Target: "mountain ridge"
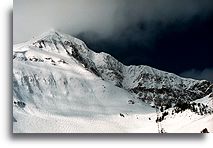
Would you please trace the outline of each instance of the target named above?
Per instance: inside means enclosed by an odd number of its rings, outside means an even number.
[[[78,39],[55,30],[51,30],[27,42],[13,46],[13,108],[14,128],[14,132],[160,132],[158,124],[170,122],[171,118],[177,119],[177,117],[171,113],[186,110],[184,109],[175,107],[182,101],[189,109],[178,115],[178,118],[187,115],[194,117],[187,119],[187,125],[193,118],[193,122],[199,119],[211,121],[212,117],[208,107],[201,105],[202,112],[196,110],[197,104],[211,100],[212,84],[205,80],[197,80],[185,78],[144,65],[136,66],[126,66],[117,60],[112,56],[103,52],[97,53],[88,48],[84,42]],[[173,127],[165,126],[166,131],[173,132],[179,130]],[[202,115],[205,110],[207,118],[203,118]],[[167,111],[170,117],[163,117]],[[163,108],[166,112],[159,112]],[[188,103],[195,102],[193,106]],[[197,132],[203,129],[197,128]],[[166,118],[166,121],[161,119]],[[159,126],[163,129],[162,125]]]
[[[32,46],[42,50],[59,54],[64,56],[73,57],[91,72],[105,80],[110,82],[117,86],[128,90],[136,94],[140,98],[144,101],[147,101],[148,103],[152,103],[152,99],[155,95],[155,93],[166,94],[165,97],[161,96],[160,99],[166,99],[174,97],[176,99],[177,96],[181,96],[185,99],[189,99],[189,97],[193,95],[192,98],[197,99],[201,98],[211,93],[212,86],[211,82],[204,80],[197,80],[189,78],[183,78],[175,74],[156,69],[149,66],[143,65],[136,66],[134,65],[127,66],[123,64],[117,60],[112,56],[108,54],[103,52],[97,53],[88,48],[84,42],[76,38],[53,29],[34,39],[30,41],[30,45],[27,42],[27,46]],[[173,93],[170,93],[175,90],[177,94]],[[206,89],[210,90],[203,90],[204,85]]]

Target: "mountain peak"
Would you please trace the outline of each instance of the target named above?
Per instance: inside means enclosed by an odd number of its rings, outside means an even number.
[[[14,45],[14,50],[20,50],[20,48],[27,48],[43,50],[50,52],[58,53],[59,54],[68,53],[70,52],[72,48],[71,45],[73,45],[79,49],[81,49],[85,51],[88,49],[85,43],[79,39],[76,38],[68,34],[66,34],[58,30],[52,28],[47,31],[36,37],[34,37],[30,40],[29,41],[18,45]]]
[[[54,29],[50,29],[38,37],[20,45],[13,49],[13,88],[14,116],[16,123],[14,123],[16,132],[25,128],[29,129],[38,128],[42,131],[38,125],[46,125],[45,128],[51,126],[56,129],[58,122],[60,129],[70,129],[68,128],[61,128],[62,119],[67,121],[70,120],[67,127],[71,127],[75,126],[74,118],[82,118],[86,125],[94,120],[97,114],[98,118],[102,116],[104,117],[97,120],[97,125],[100,126],[100,121],[108,120],[112,117],[112,123],[124,123],[123,121],[128,119],[133,120],[142,126],[147,124],[141,124],[141,121],[154,125],[164,120],[163,112],[158,114],[163,116],[158,118],[156,115],[157,108],[164,109],[167,107],[172,110],[166,118],[170,120],[177,116],[172,114],[173,110],[172,105],[178,104],[201,99],[198,101],[206,102],[210,100],[208,96],[212,91],[213,85],[209,82],[182,78],[177,75],[158,70],[148,66],[143,65],[137,66],[125,66],[110,55],[105,53],[96,53],[86,47],[83,41]],[[188,115],[181,114],[185,121]],[[81,123],[76,120],[76,124],[79,128]],[[41,119],[45,119],[45,123],[41,123]],[[28,124],[31,119],[33,124]],[[204,105],[200,105],[202,110]],[[191,122],[191,116],[188,123]],[[119,119],[114,121],[117,117]]]
[[[193,98],[200,98],[210,92],[203,89],[202,86],[206,89],[210,86],[210,83],[186,78],[183,78],[171,73],[165,72],[145,65],[135,66],[125,66],[110,55],[101,53],[96,53],[89,49],[83,41],[54,29],[50,29],[34,40],[21,51],[31,49],[38,52],[42,50],[45,51],[50,52],[50,55],[54,54],[58,56],[63,56],[67,58],[74,58],[79,63],[83,65],[88,70],[107,81],[111,82],[117,86],[124,88],[133,92],[138,95],[139,98],[144,99],[148,98],[148,101],[152,101],[151,96],[155,95],[155,92],[160,92],[158,93],[162,96],[158,97],[165,100],[169,97],[172,99],[176,99],[176,94],[181,94],[183,99],[187,99],[193,95]],[[145,94],[150,94],[150,97],[142,96]],[[194,93],[194,89],[201,90]],[[26,57],[29,59],[34,57]],[[169,93],[174,91],[176,93]]]
[[[50,32],[55,32],[55,33],[59,32],[59,30],[54,28],[50,28],[47,32],[52,33]]]
[[[65,38],[75,38],[71,36],[70,35],[62,33],[61,31],[51,28],[50,30],[49,28],[49,30],[34,38],[33,37],[33,42],[34,42],[44,39],[50,38],[60,40],[58,39]]]

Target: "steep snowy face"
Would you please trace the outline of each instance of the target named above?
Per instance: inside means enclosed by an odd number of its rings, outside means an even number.
[[[124,80],[123,71],[124,65],[115,59],[115,58],[108,54],[101,52],[102,53],[97,53],[93,54],[92,60],[95,64],[96,67],[98,71],[101,75],[102,78],[106,81],[108,81],[117,86],[123,88],[122,84],[123,78]]]
[[[26,43],[14,46],[13,57],[13,89],[14,109],[17,110],[24,108],[26,112],[33,114],[40,112],[53,115],[74,116],[86,116],[88,117],[98,115],[109,115],[118,114],[121,112],[128,112],[137,113],[142,111],[145,112],[152,112],[153,110],[151,107],[142,102],[135,103],[134,105],[129,103],[129,100],[136,102],[138,101],[127,91],[121,88],[114,86],[112,83],[104,81],[92,59],[98,60],[98,54],[95,53],[87,48],[83,42],[73,37],[54,31],[47,32],[41,36]]]
[[[91,59],[91,58],[94,53],[90,50],[87,47],[84,42],[78,39],[55,30],[51,30],[45,33],[44,33],[40,36],[27,42],[24,44],[14,46],[14,53],[13,57],[17,59],[35,61],[40,61],[49,60],[53,65],[57,64],[51,59],[51,55],[55,55],[65,57],[73,60],[97,75],[100,76],[96,68],[94,63]],[[34,51],[37,52],[39,51],[44,53],[45,52],[49,54],[50,54],[50,58],[42,59],[37,55],[37,58],[33,53],[31,54],[27,54],[25,53],[28,49],[30,53]],[[65,63],[65,61],[61,61],[59,62]]]
[[[102,52],[100,53],[96,53],[89,49],[83,41],[55,30],[51,30],[34,39],[33,39],[26,43],[14,46],[13,58],[15,63],[21,63],[14,67],[14,84],[18,85],[17,79],[19,78],[23,87],[27,84],[30,78],[34,79],[34,85],[37,85],[36,77],[33,73],[27,76],[23,73],[25,66],[21,64],[26,64],[34,67],[45,67],[44,70],[51,68],[51,71],[55,71],[54,68],[60,69],[57,75],[63,71],[72,71],[79,76],[83,73],[85,78],[91,75],[96,78],[103,80],[128,91],[136,97],[150,104],[153,103],[153,99],[158,104],[175,102],[180,99],[182,100],[189,101],[201,98],[211,93],[213,87],[211,83],[205,80],[201,81],[190,79],[182,78],[174,74],[158,70],[145,65],[137,66],[125,66],[110,55]],[[50,82],[59,81],[64,78],[53,80],[54,75],[50,73],[45,76],[50,78],[44,81]],[[69,88],[61,88],[61,92]],[[43,71],[41,74],[37,73],[36,75],[38,76],[43,74]],[[55,85],[50,84],[51,87]],[[30,93],[30,86],[28,90]],[[41,82],[40,78],[38,82]],[[66,84],[68,80],[64,82]]]

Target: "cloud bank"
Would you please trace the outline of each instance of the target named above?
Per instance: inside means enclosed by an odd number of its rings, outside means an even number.
[[[14,43],[21,42],[41,33],[51,28],[55,28],[73,35],[76,35],[83,32],[93,32],[98,38],[107,38],[116,36],[118,37],[126,31],[133,32],[144,29],[144,39],[150,37],[149,33],[154,32],[150,26],[153,21],[160,21],[162,26],[175,20],[185,21],[195,15],[201,15],[205,16],[208,12],[212,10],[211,4],[211,0],[183,0],[179,1],[175,0],[126,0],[35,0],[14,0],[14,24],[13,28],[14,32]]]

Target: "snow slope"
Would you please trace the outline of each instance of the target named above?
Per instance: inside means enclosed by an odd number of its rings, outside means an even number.
[[[200,99],[195,100],[194,102],[197,103],[201,103],[208,106],[213,109],[213,93],[210,94]]]
[[[86,47],[85,42],[55,30],[51,30],[27,42],[13,46],[13,116],[14,120],[13,125],[13,130],[15,133],[26,132],[94,132],[102,133],[109,132],[158,132],[158,125],[155,121],[157,117],[156,110],[146,103],[153,103],[153,93],[150,89],[161,89],[165,86],[178,90],[193,91],[196,97],[201,94],[205,95],[202,89],[207,90],[206,87],[211,88],[209,82],[182,78],[147,66],[125,66],[107,53],[96,53]],[[200,122],[208,120],[208,129],[212,131],[209,125],[212,120],[212,114],[205,117],[191,113],[194,118],[187,119],[187,126],[192,123],[198,126],[191,132],[199,132],[204,128],[199,126]],[[185,122],[180,122],[185,119],[177,116],[172,119],[163,121],[170,132],[176,132],[181,130],[174,128],[177,119],[185,128]],[[140,94],[152,97],[150,101],[149,98],[142,101]],[[200,89],[200,84],[206,84],[205,88]],[[141,91],[140,87],[147,88]],[[200,117],[204,119],[197,122]],[[161,79],[156,81],[156,76]],[[158,96],[164,96],[158,92]],[[192,95],[191,100],[195,100]],[[187,129],[182,131],[187,133]]]

